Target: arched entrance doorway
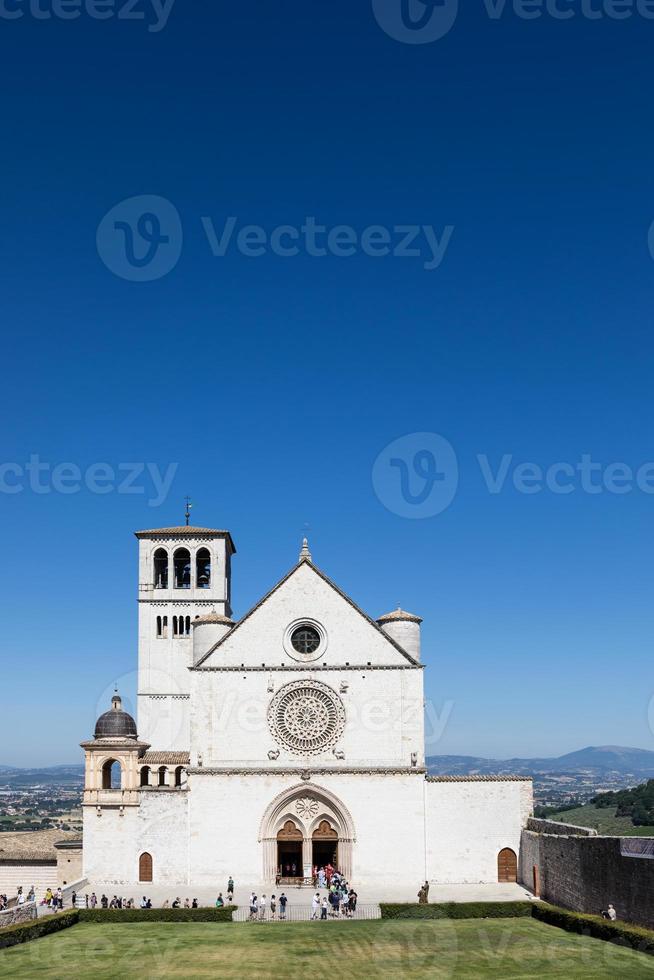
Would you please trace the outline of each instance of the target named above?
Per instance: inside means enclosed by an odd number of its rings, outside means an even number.
[[[312,884],[312,868],[331,863],[351,882],[354,873],[353,851],[355,840],[354,824],[348,810],[334,794],[322,787],[307,781],[289,788],[275,798],[266,809],[260,825],[259,840],[262,845],[263,875],[265,883],[273,883],[278,876],[286,877],[286,864],[290,865],[292,870],[293,859],[285,855],[299,855],[297,878],[301,878],[308,884]]]
[[[318,826],[313,832],[312,837],[312,860],[313,866],[319,869],[328,865],[338,868],[338,833],[331,825],[328,820],[321,820]]]
[[[287,820],[277,834],[277,864],[278,874],[288,879],[294,879],[303,877],[303,833],[292,820]]]
[[[503,848],[498,855],[498,882],[517,882],[517,854],[510,848]]]

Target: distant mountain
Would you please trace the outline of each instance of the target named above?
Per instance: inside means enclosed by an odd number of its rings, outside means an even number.
[[[618,773],[622,775],[654,775],[654,751],[618,746],[591,746],[559,757],[549,758],[516,758],[501,760],[470,756],[431,756],[426,759],[430,774],[453,774],[468,775],[507,774],[524,775],[550,773],[576,773],[587,770],[597,774]]]
[[[60,765],[52,767],[28,768],[20,768],[0,765],[0,787],[5,786],[11,787],[30,786],[38,784],[44,785],[61,786],[70,784],[76,785],[83,781],[84,767],[81,763],[73,765]]]

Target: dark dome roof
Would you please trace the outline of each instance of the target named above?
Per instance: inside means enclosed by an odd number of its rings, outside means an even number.
[[[124,737],[137,738],[137,729],[136,724],[132,716],[123,710],[121,698],[116,693],[112,699],[112,708],[98,718],[95,728],[95,738]]]

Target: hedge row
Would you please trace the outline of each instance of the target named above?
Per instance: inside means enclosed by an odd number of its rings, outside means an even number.
[[[0,931],[0,948],[6,948],[33,940],[75,925],[79,921],[80,913],[76,910],[53,914],[5,928]]]
[[[81,922],[111,923],[148,922],[232,922],[232,913],[238,906],[230,906],[221,908],[209,907],[193,909],[180,908],[176,909],[169,908],[137,909],[80,909],[78,913]]]
[[[508,902],[431,903],[427,904],[407,903],[401,904],[381,903],[382,918],[391,919],[451,919],[527,917],[531,915],[532,904],[528,901]]]
[[[565,930],[630,947],[638,951],[654,955],[654,931],[626,923],[607,920],[600,916],[581,913],[564,909],[541,902],[532,904],[532,917]]]

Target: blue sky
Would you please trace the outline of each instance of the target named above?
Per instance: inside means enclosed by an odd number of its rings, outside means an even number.
[[[588,492],[575,472],[570,493],[525,493],[514,466],[576,464],[589,455],[609,484],[621,462],[636,470],[654,459],[651,388],[654,267],[647,236],[654,217],[654,145],[651,132],[654,20],[589,18],[523,20],[510,6],[495,20],[482,4],[465,4],[448,34],[429,44],[402,43],[381,29],[370,3],[175,3],[162,30],[147,20],[41,18],[7,0],[23,17],[0,20],[0,60],[5,92],[1,156],[3,379],[2,389],[2,678],[6,765],[74,762],[115,677],[130,700],[136,660],[136,528],[180,523],[187,492],[194,498],[194,522],[231,529],[239,551],[234,564],[234,612],[239,616],[294,563],[306,523],[315,562],[374,617],[400,604],[422,615],[427,696],[449,719],[433,753],[551,756],[589,744],[630,744],[654,749],[648,714],[652,683],[652,492]],[[100,222],[113,208],[128,226],[145,195],[168,201],[161,228],[173,267],[147,282],[111,262],[128,234]],[[416,233],[419,256],[367,255],[360,241],[373,225],[397,248],[400,225],[451,232],[441,262],[430,270],[426,235]],[[172,466],[173,482],[159,507],[148,470],[135,477],[134,493],[119,492],[118,476],[106,493],[90,492],[83,479],[98,464]],[[353,255],[310,255],[299,231],[308,217],[330,229],[345,225],[357,239]],[[253,257],[232,242],[224,255],[213,255],[205,228],[222,229],[227,218],[263,229],[263,254]],[[450,505],[428,517],[411,508],[425,485],[412,469],[419,453],[446,472],[433,493],[454,492]],[[296,230],[302,243],[296,256],[274,254],[269,238],[280,225]],[[67,462],[80,469],[80,492],[61,493],[52,468]],[[496,470],[510,456],[505,484],[492,494],[483,475]],[[22,472],[32,456],[44,464],[40,493]],[[446,461],[430,440],[415,433],[437,433],[453,448]],[[400,463],[403,458],[413,489],[402,498]],[[381,453],[381,482],[373,483],[373,466]]]

